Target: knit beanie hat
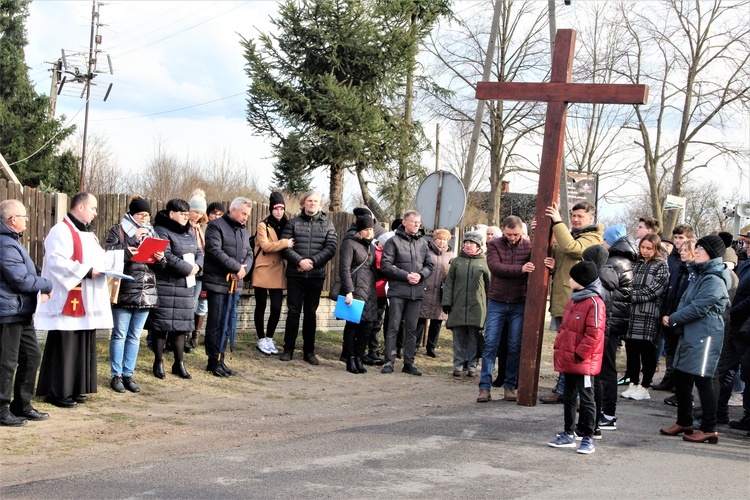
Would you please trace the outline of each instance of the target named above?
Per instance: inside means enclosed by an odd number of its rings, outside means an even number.
[[[220,211],[224,214],[226,212],[225,208],[221,202],[216,201],[210,203],[207,208],[206,213],[209,214],[215,211]]]
[[[146,199],[139,197],[134,197],[131,201],[129,205],[129,214],[134,215],[138,213],[145,212],[151,213],[151,208],[150,204]]]
[[[570,277],[577,283],[583,287],[586,287],[598,279],[598,275],[596,265],[592,262],[586,261],[582,261],[570,268]]]
[[[717,235],[708,235],[701,238],[697,241],[696,246],[701,246],[706,252],[711,259],[719,257],[723,257],[726,251],[726,247],[721,237]]]
[[[475,231],[466,232],[463,238],[463,242],[470,241],[475,243],[480,247],[482,247],[483,243],[483,239],[480,233]]]
[[[436,229],[433,233],[432,235],[433,239],[444,238],[448,240],[452,239],[451,238],[451,234],[448,230],[444,229]]]
[[[402,223],[403,219],[401,218],[396,218],[391,224],[391,231],[394,231],[400,227]]]
[[[207,211],[207,203],[205,197],[205,192],[199,188],[192,192],[192,196],[189,201],[190,210],[193,210],[205,212]]]
[[[728,248],[732,245],[733,239],[734,239],[732,234],[728,232],[724,231],[718,233],[718,235],[722,240],[727,248]]]
[[[723,262],[728,263],[733,263],[736,267],[738,263],[738,257],[736,252],[733,247],[728,247],[725,252],[725,253],[723,257]]]
[[[396,234],[395,233],[394,231],[390,231],[384,233],[377,238],[378,241],[383,245]]]
[[[279,205],[283,205],[285,208],[285,202],[284,198],[282,194],[278,192],[271,192],[269,199],[269,209],[271,212],[275,206]]]
[[[361,231],[365,229],[372,228],[374,227],[374,221],[372,217],[368,215],[363,215],[356,218],[356,228],[357,232]]]
[[[367,207],[357,207],[353,209],[353,214],[357,217],[368,215],[374,218],[372,211]]]
[[[609,227],[604,231],[603,235],[603,239],[608,245],[612,246],[620,239],[626,235],[626,228],[625,224],[620,223],[613,226]]]
[[[583,251],[582,256],[583,260],[594,263],[597,269],[603,266],[606,262],[609,256],[609,252],[601,245],[594,245],[587,248]]]

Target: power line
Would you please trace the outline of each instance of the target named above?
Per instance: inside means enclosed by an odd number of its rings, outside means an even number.
[[[198,107],[210,104],[235,97],[246,94],[245,92],[241,92],[232,95],[201,103],[184,107],[167,110],[148,114],[135,116],[115,118],[112,118],[93,120],[98,122],[107,121],[115,121],[133,119],[153,116],[175,112]]]

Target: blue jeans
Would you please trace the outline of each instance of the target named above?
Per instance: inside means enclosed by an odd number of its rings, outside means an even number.
[[[113,317],[113,326],[110,343],[111,377],[119,376],[132,377],[135,369],[140,343],[140,336],[148,316],[150,309],[127,309],[114,307],[112,311]]]
[[[521,343],[523,328],[525,302],[502,302],[489,299],[484,332],[485,344],[482,356],[482,363],[479,389],[491,390],[493,372],[503,329],[505,323],[508,322],[508,352],[506,365],[504,387],[516,389],[518,383]]]

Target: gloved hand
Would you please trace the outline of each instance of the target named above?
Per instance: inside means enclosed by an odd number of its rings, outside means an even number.
[[[451,306],[449,305],[443,305],[442,307],[442,311],[446,314],[450,314],[451,310]]]

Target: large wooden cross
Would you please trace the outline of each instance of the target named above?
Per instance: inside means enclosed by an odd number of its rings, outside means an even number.
[[[544,331],[549,272],[544,265],[544,259],[548,254],[551,238],[551,219],[545,215],[545,209],[558,197],[568,103],[646,104],[648,95],[648,87],[644,85],[612,84],[585,84],[571,83],[572,67],[576,34],[575,30],[558,30],[555,41],[550,82],[544,83],[478,82],[476,92],[476,99],[523,101],[548,101],[540,169],[538,195],[535,215],[537,223],[531,257],[536,269],[529,275],[520,364],[518,399],[518,405],[532,406],[536,404],[542,344]]]

